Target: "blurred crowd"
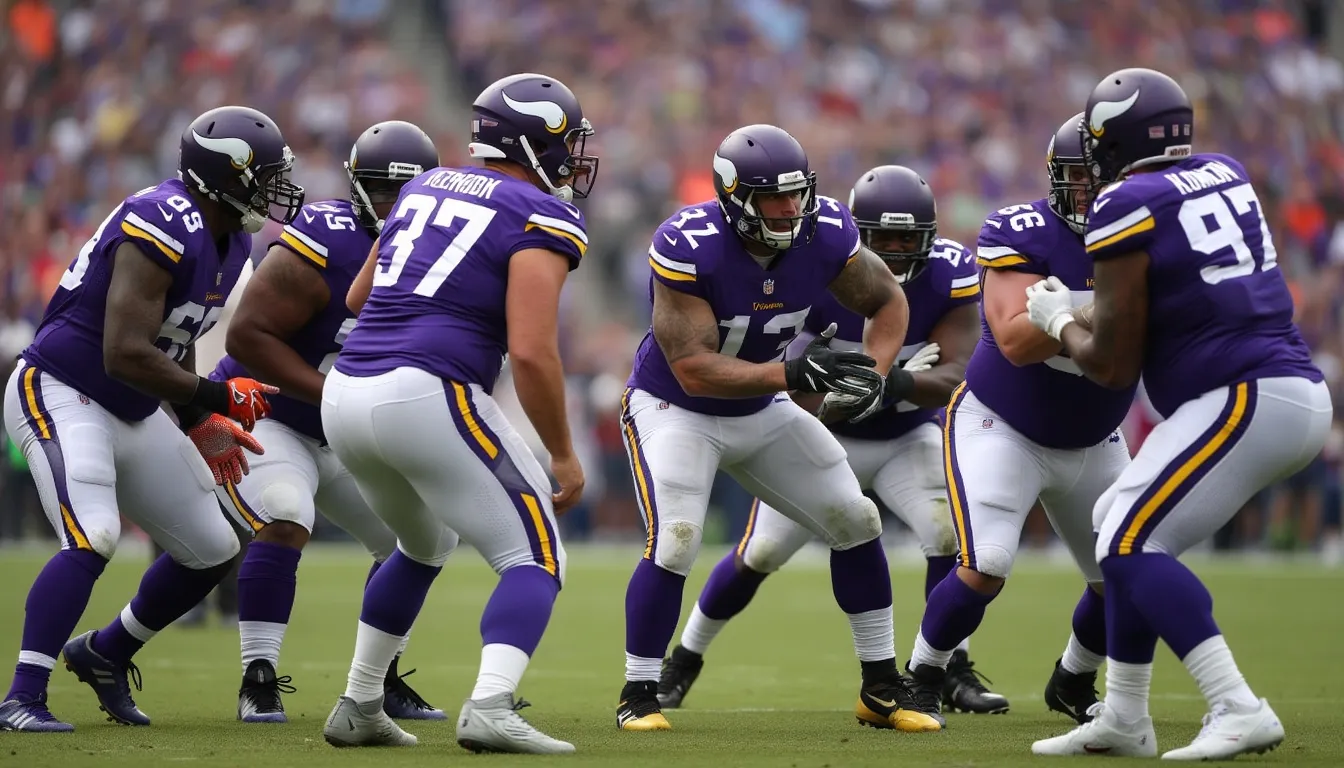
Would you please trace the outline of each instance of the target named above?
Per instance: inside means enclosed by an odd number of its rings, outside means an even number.
[[[346,193],[341,163],[354,137],[372,122],[393,117],[418,122],[438,141],[445,163],[464,161],[466,106],[429,87],[425,68],[446,60],[448,77],[468,99],[498,76],[536,70],[562,79],[578,94],[598,133],[590,145],[603,157],[596,192],[586,204],[593,246],[566,299],[563,343],[576,433],[589,475],[588,504],[565,522],[573,536],[628,536],[638,528],[616,412],[631,356],[648,321],[646,248],[650,231],[677,206],[712,196],[709,158],[723,135],[742,124],[773,121],[795,134],[807,147],[823,193],[845,199],[852,180],[872,164],[905,163],[924,173],[939,197],[942,235],[971,243],[988,211],[1045,194],[1045,147],[1054,128],[1080,109],[1088,91],[1108,71],[1138,63],[1176,77],[1196,101],[1200,149],[1230,152],[1251,169],[1303,327],[1344,406],[1344,335],[1338,287],[1344,274],[1344,68],[1324,38],[1333,4],[1319,0],[731,0],[591,0],[581,3],[540,0],[12,0],[0,44],[0,219],[0,353],[8,359],[21,348],[73,253],[120,198],[172,174],[180,128],[195,114],[224,102],[254,105],[275,117],[299,158],[297,178],[314,200]],[[1220,545],[1320,549],[1339,558],[1339,439],[1308,472],[1259,499],[1224,532]],[[393,44],[389,28],[393,14],[412,14],[442,27],[442,51],[417,51]],[[750,499],[727,480],[716,492],[709,541],[742,530]],[[11,459],[0,499],[0,539],[22,474]],[[1136,448],[1152,422],[1141,402],[1126,427]],[[449,125],[432,122],[435,103],[461,119]],[[498,392],[522,427],[506,378]],[[1049,531],[1036,525],[1030,535],[1045,543]]]

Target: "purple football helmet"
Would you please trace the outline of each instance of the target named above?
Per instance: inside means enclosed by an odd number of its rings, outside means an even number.
[[[1078,128],[1085,114],[1080,113],[1066,120],[1052,136],[1047,151],[1047,170],[1049,181],[1048,205],[1074,232],[1081,235],[1086,232],[1087,216],[1094,194],[1083,153],[1083,140]]]
[[[1190,100],[1181,87],[1169,76],[1151,69],[1131,68],[1111,73],[1093,89],[1078,129],[1083,141],[1084,156],[1095,187],[1117,181],[1135,168],[1180,160],[1192,154],[1194,112]]]
[[[381,232],[385,221],[376,214],[375,204],[396,202],[402,185],[439,165],[439,155],[434,143],[422,129],[409,122],[393,120],[378,123],[365,130],[353,144],[350,156],[345,165],[351,184],[351,204],[361,223],[375,235]]]
[[[713,175],[717,199],[728,223],[741,238],[779,250],[807,244],[814,235],[819,206],[816,194],[816,174],[810,170],[806,153],[798,141],[784,130],[769,124],[755,124],[736,129],[723,140],[713,157]],[[767,227],[753,197],[759,194],[791,193],[801,193],[798,215],[787,218],[789,228],[778,232]]]
[[[290,181],[294,156],[275,122],[259,111],[242,106],[222,106],[206,112],[194,120],[183,133],[180,144],[179,178],[211,200],[224,203],[238,211],[243,229],[250,233],[260,232],[267,218],[288,225],[304,204],[304,189]]]
[[[860,232],[861,242],[886,262],[901,284],[916,278],[927,266],[937,233],[936,202],[931,188],[920,175],[908,167],[896,165],[877,166],[864,173],[854,185],[849,196],[848,205]],[[912,233],[914,237],[908,250],[896,250],[889,244],[900,239],[884,233]],[[881,241],[874,239],[876,233]]]
[[[586,138],[595,133],[573,92],[558,80],[544,75],[523,73],[498,80],[483,90],[473,103],[472,138],[468,148],[471,158],[509,160],[530,169],[539,177],[543,190],[565,202],[589,196],[597,174],[599,158],[584,153]]]

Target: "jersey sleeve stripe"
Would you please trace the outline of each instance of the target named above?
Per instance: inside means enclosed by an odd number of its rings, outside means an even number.
[[[1008,246],[982,246],[977,249],[976,260],[978,265],[993,268],[1007,267],[1025,263],[1029,261],[1012,247]]]
[[[185,252],[185,246],[179,241],[168,234],[158,227],[148,222],[133,212],[128,212],[123,220],[123,231],[138,237],[155,241],[166,252],[173,253],[170,257],[174,261],[178,261]],[[131,232],[132,229],[136,230],[139,234]]]
[[[1137,209],[1109,224],[1089,231],[1085,238],[1085,245],[1089,247],[1098,242],[1109,238],[1139,224],[1145,219],[1151,219],[1151,214],[1147,206],[1142,206]]]
[[[675,281],[679,281],[694,282],[697,278],[693,275],[671,271],[663,267],[650,257],[649,263],[652,269],[659,275],[665,279]]]
[[[658,252],[652,245],[649,250],[651,261],[658,263],[660,266],[669,271],[687,274],[693,278],[697,273],[695,264],[671,259]]]
[[[303,243],[315,253],[324,259],[328,257],[329,253],[327,247],[311,237],[291,225],[284,226],[284,233],[289,234]]]
[[[325,268],[327,264],[326,256],[318,253],[312,249],[306,240],[299,237],[287,227],[281,234],[280,241],[300,256],[308,260],[319,267]]]
[[[525,225],[524,231],[529,231],[535,229],[539,229],[548,233],[554,236],[562,238],[571,242],[577,250],[580,258],[586,255],[587,244],[585,240],[581,240],[569,231],[564,230],[546,225],[530,222]]]
[[[978,282],[969,286],[960,288],[953,288],[950,293],[950,298],[966,298],[978,295],[982,291]]]
[[[1141,221],[1107,238],[1088,244],[1084,250],[1089,254],[1101,249],[1106,248],[1122,241],[1134,235],[1151,230],[1155,227],[1155,220],[1150,216]]]
[[[857,255],[859,251],[861,243],[861,239],[859,234],[856,230],[854,243],[849,254],[849,261],[852,261]]]
[[[951,286],[954,289],[964,288],[971,285],[978,285],[979,281],[979,276],[974,274],[952,279]]]
[[[527,222],[545,228],[561,230],[568,233],[586,245],[590,242],[585,232],[582,228],[564,220],[539,214],[532,214]]]

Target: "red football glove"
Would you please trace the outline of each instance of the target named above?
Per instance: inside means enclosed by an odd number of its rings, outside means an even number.
[[[229,397],[229,410],[228,417],[240,423],[245,431],[251,432],[257,420],[265,418],[271,413],[271,406],[264,395],[279,393],[279,388],[248,378],[238,377],[226,381]]]
[[[230,480],[236,484],[250,471],[243,449],[258,455],[265,454],[260,443],[231,420],[218,414],[212,414],[198,425],[186,432],[212,471],[217,485],[223,485]],[[257,383],[243,379],[253,384]]]

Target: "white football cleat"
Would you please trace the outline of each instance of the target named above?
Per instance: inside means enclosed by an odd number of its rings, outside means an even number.
[[[1223,760],[1247,753],[1261,754],[1276,749],[1286,736],[1281,722],[1266,700],[1261,697],[1258,709],[1247,712],[1236,711],[1225,702],[1217,702],[1204,717],[1202,730],[1188,746],[1167,752],[1161,756],[1165,760]]]
[[[521,698],[515,703],[512,693],[502,693],[480,700],[466,700],[457,722],[457,742],[464,748],[477,753],[485,752],[539,754],[568,754],[576,751],[572,744],[552,738],[539,731],[518,714],[518,710],[530,705]]]
[[[326,742],[335,747],[380,746],[416,746],[417,737],[402,730],[383,710],[383,697],[361,704],[341,695],[326,723],[323,733]]]
[[[1094,719],[1061,736],[1037,741],[1032,746],[1032,754],[1048,756],[1092,755],[1126,757],[1155,757],[1157,753],[1156,739],[1151,718],[1146,716],[1133,723],[1123,723],[1106,709],[1104,702],[1097,702],[1086,711]]]

